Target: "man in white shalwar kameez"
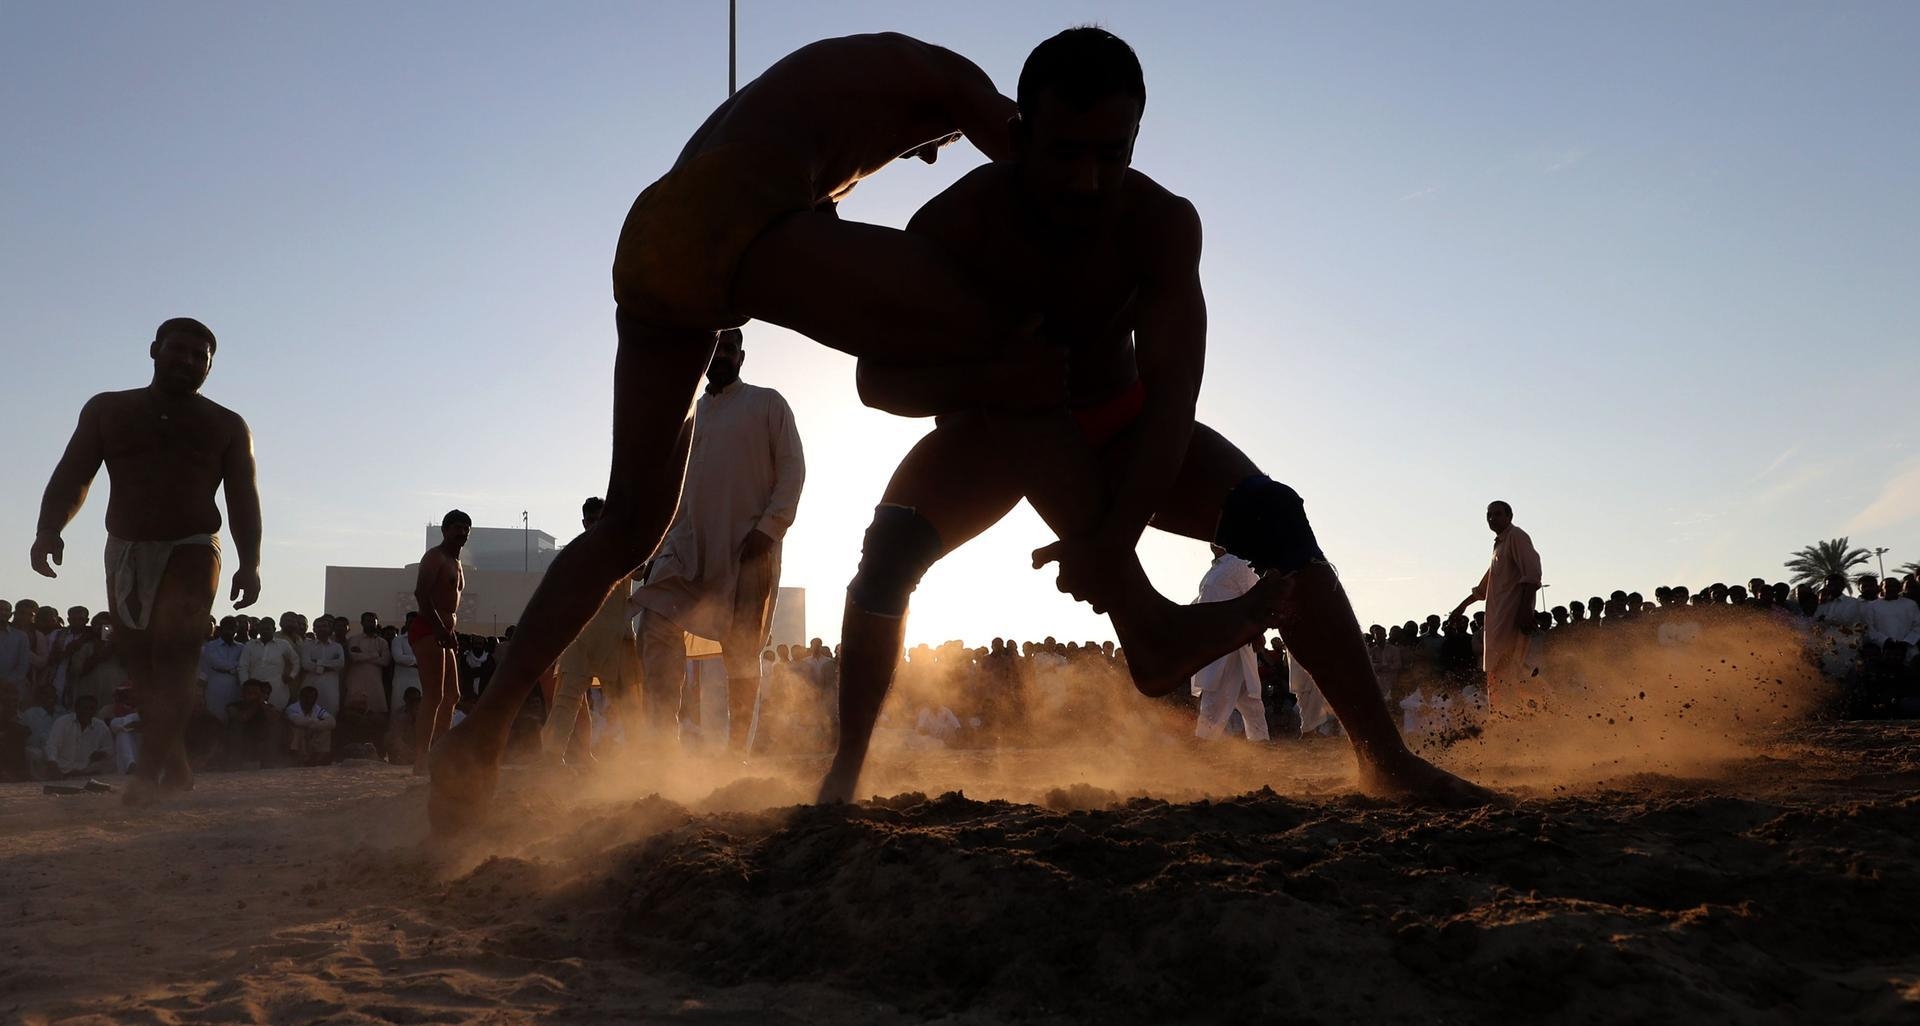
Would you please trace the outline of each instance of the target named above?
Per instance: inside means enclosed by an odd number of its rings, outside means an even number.
[[[1487,507],[1486,521],[1496,536],[1491,565],[1470,594],[1452,612],[1456,617],[1475,601],[1487,602],[1483,664],[1488,680],[1488,706],[1499,711],[1522,707],[1528,699],[1542,696],[1534,683],[1539,669],[1528,661],[1529,638],[1536,629],[1535,598],[1541,584],[1541,562],[1528,533],[1512,524],[1513,514],[1510,505],[1497,499]]]
[[[1200,701],[1194,736],[1203,740],[1216,740],[1223,736],[1232,713],[1238,709],[1249,741],[1268,741],[1269,736],[1257,665],[1252,648],[1244,646],[1201,668],[1191,679],[1191,691]],[[1197,603],[1230,601],[1246,593],[1258,582],[1258,576],[1249,563],[1215,544],[1212,548],[1215,559],[1200,583]]]
[[[681,696],[685,681],[685,633],[720,643],[729,683],[729,722],[723,733],[737,750],[746,747],[759,692],[760,656],[767,640],[779,578],[782,538],[796,515],[805,472],[801,441],[790,409],[778,392],[739,381],[744,355],[738,329],[722,332],[708,373],[708,387],[696,404],[687,470],[677,512],[632,601],[640,616],[639,632],[644,685],[652,726],[666,728],[677,697],[683,723],[696,714],[697,698]],[[709,736],[723,734],[721,724],[700,725]]]

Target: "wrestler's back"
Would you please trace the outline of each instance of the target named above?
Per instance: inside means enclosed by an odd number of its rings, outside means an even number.
[[[860,179],[875,172],[916,147],[960,130],[954,115],[945,108],[951,81],[937,73],[943,61],[959,58],[942,49],[894,32],[833,38],[809,44],[781,59],[723,103],[694,134],[675,162],[676,169],[700,154],[733,143],[769,144],[791,152],[815,185],[818,199],[838,198]]]
[[[105,393],[96,398],[99,436],[111,489],[105,521],[110,534],[128,541],[166,541],[219,531],[223,519],[216,501],[230,444],[244,444],[245,426],[237,414],[198,394],[179,407],[167,410],[165,417],[144,389]]]
[[[1039,314],[1042,336],[1069,349],[1068,384],[1070,405],[1091,405],[1111,398],[1138,378],[1133,338],[1138,321],[1138,298],[1152,266],[1151,257],[1163,244],[1170,222],[1187,204],[1143,174],[1130,170],[1121,209],[1106,230],[1096,235],[1051,233],[1021,212],[1012,164],[989,164],[976,169],[919,209],[907,230],[938,240],[997,301],[1007,304],[1023,319]]]

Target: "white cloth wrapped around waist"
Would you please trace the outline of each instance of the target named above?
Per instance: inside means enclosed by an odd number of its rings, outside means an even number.
[[[106,542],[105,561],[109,589],[114,605],[114,615],[120,626],[135,630],[147,630],[160,585],[173,552],[182,546],[202,546],[212,548],[217,562],[221,551],[217,534],[206,533],[168,541],[131,541],[110,536]]]

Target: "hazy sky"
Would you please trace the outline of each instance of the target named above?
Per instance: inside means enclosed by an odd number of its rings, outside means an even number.
[[[970,55],[1010,94],[1029,48],[1062,27],[1094,20],[1128,39],[1142,56],[1150,94],[1135,166],[1194,201],[1207,224],[1205,275],[1212,325],[1202,416],[1300,492],[1366,623],[1444,612],[1476,581],[1489,550],[1484,503],[1507,498],[1541,550],[1552,603],[1615,589],[1776,575],[1789,549],[1840,533],[1888,549],[1888,566],[1920,558],[1920,243],[1920,6],[1909,4],[1543,4],[796,3],[742,0],[739,51],[742,81],[805,41],[858,31],[902,30]],[[255,432],[266,517],[263,608],[321,612],[324,565],[402,565],[418,559],[424,524],[457,504],[487,527],[531,523],[566,540],[582,497],[605,488],[614,343],[608,264],[624,213],[726,91],[725,3],[27,3],[0,5],[0,308],[6,315],[0,421],[11,441],[0,523],[0,597],[100,605],[105,477],[72,529],[63,577],[47,583],[26,568],[39,492],[88,394],[145,383],[152,327],[173,314],[205,319],[223,343],[206,393],[246,415]],[[784,392],[804,433],[811,475],[785,555],[786,583],[810,589],[810,632],[837,636],[839,598],[886,475],[927,425],[859,408],[849,360],[779,329],[749,325],[746,379]],[[1105,624],[1026,567],[1026,552],[1049,537],[1025,507],[923,583],[909,637],[1112,637]],[[893,226],[981,158],[956,146],[935,167],[903,163],[862,184],[842,216]],[[1155,582],[1189,600],[1209,558],[1201,544],[1151,535],[1141,549]]]

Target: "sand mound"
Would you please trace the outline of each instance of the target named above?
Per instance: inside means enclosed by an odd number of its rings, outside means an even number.
[[[914,794],[854,808],[807,808],[695,818],[624,851],[614,874],[589,889],[593,904],[618,896],[608,922],[637,958],[717,984],[811,980],[863,993],[922,1016],[965,1010],[1015,1018],[1158,1022],[1235,1017],[1308,1021],[1469,1021],[1497,1012],[1582,1021],[1671,1021],[1692,1012],[1756,1021],[1804,1022],[1900,1013],[1899,987],[1920,975],[1920,808],[1907,767],[1881,779],[1904,793],[1816,801],[1715,796],[1653,776],[1625,788],[1480,812],[1435,814],[1351,798],[1302,804],[1265,790],[1230,800],[1181,804],[1142,799],[1103,809],[1043,807]]]

